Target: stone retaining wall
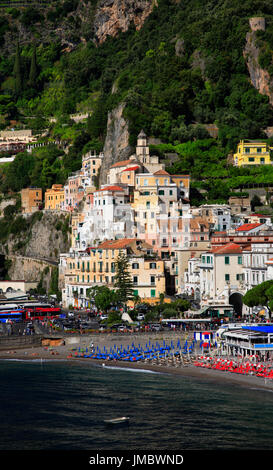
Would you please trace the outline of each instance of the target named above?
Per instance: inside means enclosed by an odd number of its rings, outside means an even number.
[[[0,350],[4,350],[15,349],[33,347],[40,347],[42,344],[42,335],[32,335],[14,336],[10,335],[12,336],[4,336],[0,337]]]

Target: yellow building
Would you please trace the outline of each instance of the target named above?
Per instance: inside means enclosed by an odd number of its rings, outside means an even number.
[[[77,299],[77,305],[84,305],[86,301],[88,288],[97,285],[106,285],[114,289],[116,270],[115,263],[120,253],[128,256],[129,268],[132,278],[134,289],[134,294],[144,299],[156,302],[159,301],[159,297],[161,293],[165,293],[165,284],[164,261],[158,258],[156,254],[152,252],[152,246],[139,239],[121,239],[119,240],[108,240],[95,247],[91,247],[83,253],[72,253],[66,259],[65,286],[63,299],[64,305],[75,305],[74,299]]]
[[[60,184],[54,184],[51,189],[47,189],[45,193],[45,209],[48,210],[63,210],[64,208],[64,189],[62,185]]]
[[[240,140],[240,141],[237,147],[237,152],[233,156],[233,163],[235,166],[256,165],[271,165],[272,163],[270,156],[270,151],[272,148],[268,146],[267,142],[252,140]]]

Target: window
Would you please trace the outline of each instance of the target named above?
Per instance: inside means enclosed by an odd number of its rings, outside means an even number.
[[[139,269],[139,263],[133,263],[132,265],[132,269]]]
[[[250,148],[244,148],[244,152],[246,153],[250,153]]]
[[[138,285],[138,277],[137,276],[133,276],[133,283],[134,285]]]
[[[138,296],[138,290],[134,290],[133,293],[134,296]]]
[[[242,256],[238,256],[238,264],[242,265]]]
[[[225,265],[229,265],[229,256],[225,256]]]
[[[155,276],[150,276],[150,282],[153,287],[155,284]]]
[[[153,262],[149,264],[150,269],[156,269],[156,263]]]
[[[230,275],[229,274],[225,274],[225,281],[229,281],[230,279]]]
[[[148,184],[148,180],[146,179],[144,179],[144,186],[147,186]]]
[[[257,153],[261,153],[262,152],[262,148],[257,148]]]
[[[159,190],[158,194],[160,195],[164,195],[164,190]]]
[[[149,209],[150,209],[150,201],[146,201],[146,208]]]
[[[254,162],[255,160],[255,158],[253,157],[249,157],[248,160],[250,162]]]
[[[153,288],[151,291],[151,297],[155,298],[154,297],[156,296],[156,292]]]

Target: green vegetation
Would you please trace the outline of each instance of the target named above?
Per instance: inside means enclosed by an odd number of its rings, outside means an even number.
[[[51,139],[70,143],[69,152],[61,155],[49,148],[48,158],[43,152],[30,155],[22,154],[17,156],[14,165],[1,167],[0,184],[2,191],[17,191],[29,184],[45,188],[55,182],[62,183],[69,173],[80,168],[82,152],[92,149],[102,150],[106,131],[107,113],[121,102],[125,103],[124,117],[129,120],[130,142],[134,146],[140,129],[164,142],[167,151],[177,152],[180,160],[168,171],[173,172],[189,172],[193,180],[191,196],[196,203],[204,201],[226,201],[231,191],[251,183],[270,184],[273,176],[271,168],[237,169],[227,165],[227,155],[234,150],[239,139],[265,139],[264,128],[273,125],[272,109],[267,96],[260,95],[251,84],[243,53],[250,16],[265,16],[266,30],[257,33],[257,44],[260,49],[259,63],[273,76],[272,50],[273,46],[273,6],[267,0],[217,1],[186,0],[180,3],[169,0],[159,0],[139,32],[133,25],[127,31],[96,46],[92,36],[92,23],[97,2],[87,2],[88,13],[76,14],[76,9],[83,8],[79,0],[60,0],[35,7],[4,9],[0,15],[0,125],[3,129],[13,120],[38,132],[47,128]],[[77,124],[70,120],[69,114],[82,111],[90,113],[86,123]],[[29,39],[21,43],[8,44],[8,37],[16,38],[21,27]],[[209,137],[205,126],[212,123],[219,128],[218,138],[214,140]],[[62,40],[57,34],[58,27],[62,28]],[[163,148],[157,147],[158,151],[164,156]],[[54,117],[57,122],[50,122],[48,117]],[[69,53],[64,45],[69,44]],[[207,191],[205,198],[201,190]]]
[[[246,293],[243,297],[243,303],[249,307],[260,306],[267,306],[272,312],[273,308],[273,281],[269,280],[262,283],[258,285],[246,292]]]
[[[115,306],[118,302],[118,296],[116,291],[112,289],[110,289],[106,286],[95,286],[89,289],[88,288],[87,294],[92,302],[94,303],[98,310],[99,311],[106,313],[111,307]]]

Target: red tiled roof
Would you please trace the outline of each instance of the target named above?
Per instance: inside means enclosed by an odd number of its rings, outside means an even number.
[[[249,217],[256,217],[254,216],[258,217],[271,218],[271,215],[257,214],[253,213],[252,215],[251,213]]]
[[[235,243],[229,243],[225,245],[218,247],[212,249],[212,252],[218,254],[229,254],[227,253],[233,254],[242,253],[242,250],[241,246]]]
[[[136,166],[124,169],[123,171],[122,169],[122,172],[129,171],[135,171],[139,169],[140,168],[137,164]]]
[[[120,167],[128,165],[132,163],[135,163],[135,161],[131,160],[127,159],[129,160],[126,160],[114,163],[110,168],[113,168]]]
[[[154,175],[164,175],[171,176],[167,171],[163,170],[159,170],[155,172]]]
[[[247,224],[243,224],[243,225],[238,227],[237,229],[236,227],[236,231],[248,231],[258,227],[264,224],[256,223],[245,223]]]
[[[107,248],[114,249],[118,249],[127,247],[127,246],[132,244],[132,243],[137,240],[133,238],[132,239],[126,238],[122,239],[114,240],[107,240],[99,244],[98,248],[105,249],[109,249]]]
[[[108,186],[106,187],[95,191],[93,192],[109,191],[124,191],[124,189],[119,186]]]

